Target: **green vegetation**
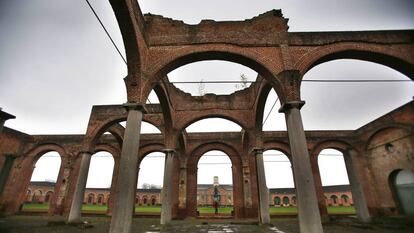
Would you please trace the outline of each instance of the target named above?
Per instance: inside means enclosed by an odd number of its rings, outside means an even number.
[[[328,206],[328,214],[355,214],[355,209],[353,206],[349,207],[339,206],[336,207],[332,206]],[[297,214],[297,207],[275,207],[271,206],[268,213],[277,215],[278,214]],[[35,204],[32,203],[28,204],[24,204],[21,211],[31,211],[48,212],[49,204]],[[135,206],[135,212],[140,213],[161,213],[161,206]],[[83,205],[82,208],[83,211],[106,212],[107,210],[107,205]],[[197,209],[200,214],[214,214],[215,211],[213,207],[209,206],[199,207]],[[234,207],[219,207],[218,211],[222,214],[230,214]]]
[[[49,205],[47,204],[39,204],[31,203],[29,204],[24,204],[22,208],[22,211],[48,211],[49,207]]]
[[[161,211],[161,206],[137,206],[139,205],[135,206],[135,212],[138,213],[160,213]]]
[[[355,209],[353,206],[349,207],[339,206],[329,206],[327,207],[328,211],[328,214],[355,214]],[[275,207],[271,206],[269,209],[269,213],[272,214],[297,214],[297,207]]]
[[[349,207],[340,206],[336,207],[330,206],[328,208],[328,213],[331,214],[353,214],[357,213],[355,212],[355,208],[353,206]]]
[[[215,209],[211,206],[205,206],[203,207],[198,207],[197,210],[198,210],[200,214],[213,214],[215,213]],[[233,207],[219,207],[218,209],[218,213],[223,214],[231,214],[231,212],[233,209]]]
[[[269,213],[272,214],[297,214],[297,208],[295,207],[275,207],[271,206],[269,209]]]
[[[107,210],[107,205],[83,205],[82,207],[82,211],[87,211],[102,212],[106,212]]]

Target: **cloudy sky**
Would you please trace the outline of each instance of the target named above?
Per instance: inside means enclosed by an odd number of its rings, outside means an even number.
[[[85,133],[92,105],[124,103],[127,99],[122,78],[127,74],[126,67],[106,36],[84,0],[1,0],[0,5],[0,106],[5,111],[15,115],[18,119],[7,121],[6,126],[31,134],[81,134]],[[414,29],[414,1],[406,0],[342,0],[286,1],[266,0],[258,1],[240,0],[236,2],[227,0],[195,1],[179,0],[173,1],[139,0],[142,11],[182,20],[190,24],[196,24],[202,19],[227,20],[245,20],[272,9],[282,9],[284,16],[289,19],[290,31],[325,31]],[[302,96],[306,103],[302,111],[305,129],[355,129],[412,100],[414,91],[414,83],[371,83],[367,84],[343,83],[303,83]],[[408,79],[404,75],[386,67],[368,62],[349,60],[339,60],[319,65],[305,75],[305,80],[316,79]],[[254,80],[257,74],[249,68],[227,62],[211,61],[190,64],[171,72],[168,77],[174,81],[238,80],[243,73],[250,80]],[[118,46],[124,55],[122,39],[113,13],[108,1],[90,0],[92,4]],[[110,184],[111,160],[110,155],[100,155],[96,163],[92,160],[89,186],[104,186]],[[220,122],[215,119],[190,125],[188,132],[203,131],[213,124],[217,126],[214,130],[240,130],[239,126]],[[282,130],[286,128],[283,115],[277,113],[278,102],[264,125],[264,130]],[[234,85],[205,85],[204,93],[228,94],[236,89]],[[180,88],[195,95],[199,94],[199,85],[181,85]],[[264,114],[269,112],[276,99],[275,92],[270,92]],[[56,179],[36,171],[32,178],[39,180]],[[147,165],[159,168],[157,178],[162,172],[162,165]],[[273,166],[286,166],[284,162],[272,162]],[[222,178],[221,183],[231,183],[231,178]],[[211,182],[212,177],[206,176],[202,183]],[[46,167],[51,168],[53,158],[49,158]],[[96,179],[104,171],[108,178]],[[325,177],[343,177],[347,176],[338,174]],[[156,97],[150,96],[152,102],[157,102]],[[269,177],[281,177],[275,173]],[[273,169],[281,172],[285,168]],[[160,183],[148,179],[149,183]],[[40,160],[37,168],[42,166]],[[279,185],[271,183],[270,187]]]

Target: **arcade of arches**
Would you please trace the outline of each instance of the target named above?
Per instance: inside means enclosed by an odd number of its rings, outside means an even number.
[[[412,192],[412,183],[399,177],[414,173],[414,101],[410,102],[355,130],[341,131],[304,131],[300,111],[305,102],[301,99],[300,88],[303,75],[311,68],[321,63],[342,58],[366,60],[388,66],[414,79],[414,31],[307,32],[299,33],[288,32],[287,21],[279,11],[273,10],[246,21],[232,22],[202,22],[195,26],[154,15],[142,15],[137,1],[110,1],[122,33],[128,61],[128,76],[124,79],[128,97],[127,104],[119,105],[93,106],[87,130],[85,135],[29,135],[3,126],[4,121],[14,117],[1,111],[0,160],[0,177],[1,211],[10,214],[16,213],[26,197],[34,164],[40,156],[49,151],[57,151],[61,158],[61,166],[51,201],[50,215],[67,215],[69,221],[79,220],[91,155],[99,151],[106,151],[112,154],[115,162],[111,189],[112,213],[110,232],[130,232],[139,161],[148,154],[155,151],[163,151],[166,155],[163,181],[161,224],[168,223],[173,218],[196,217],[197,163],[199,157],[209,150],[219,150],[225,152],[232,162],[234,206],[234,218],[257,218],[263,223],[269,223],[269,200],[263,164],[263,151],[270,149],[282,150],[291,160],[295,183],[300,231],[312,233],[322,232],[321,220],[327,215],[325,199],[318,169],[317,156],[323,149],[332,148],[343,153],[358,218],[367,223],[375,216],[413,213],[405,205],[407,192]],[[257,81],[247,88],[226,96],[209,95],[194,97],[170,85],[166,74],[180,66],[201,60],[226,60],[244,65],[258,72]],[[267,95],[273,87],[283,105],[279,111],[285,115],[287,131],[262,132],[263,110]],[[237,123],[242,127],[242,132],[208,133],[187,133],[184,129],[194,121],[212,117],[221,117]],[[139,134],[142,120],[159,127],[161,134]],[[155,91],[161,104],[144,104],[151,90]],[[126,128],[118,123],[126,120]]]

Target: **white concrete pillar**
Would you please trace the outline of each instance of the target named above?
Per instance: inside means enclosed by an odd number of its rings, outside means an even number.
[[[81,152],[80,154],[81,158],[81,162],[78,176],[76,186],[74,193],[70,211],[68,218],[68,222],[73,222],[80,221],[81,215],[81,211],[84,198],[84,196],[87,180],[90,163],[91,158],[92,154],[91,152]]]
[[[162,193],[161,192],[162,198],[162,206],[160,223],[162,224],[166,224],[170,222],[172,218],[172,184],[173,168],[174,162],[173,164],[174,155],[175,151],[172,149],[164,149],[165,157],[164,175]]]
[[[303,101],[295,101],[291,102],[285,103],[279,111],[284,112],[286,121],[290,146],[292,157],[293,172],[294,176],[297,198],[298,216],[300,229],[300,233],[319,233],[323,232],[315,187],[306,140],[301,117],[300,109],[304,103]]]
[[[269,209],[269,192],[266,183],[264,166],[263,155],[263,149],[255,148],[253,150],[256,160],[256,165],[258,190],[259,194],[259,205],[260,219],[260,223],[265,224],[269,224],[270,222]]]
[[[371,222],[371,217],[369,213],[367,202],[363,190],[362,185],[358,177],[362,177],[358,173],[357,165],[355,159],[356,154],[354,150],[349,150],[344,155],[344,159],[351,188],[352,196],[358,219],[362,222],[367,222],[365,223]]]
[[[141,125],[144,109],[142,105],[129,103],[124,105],[128,110],[128,113],[120,161],[119,173],[117,178],[115,196],[113,206],[111,224],[109,233],[128,233],[131,231],[131,227],[135,196],[137,186],[136,179],[137,171],[138,153],[140,141],[140,133]]]

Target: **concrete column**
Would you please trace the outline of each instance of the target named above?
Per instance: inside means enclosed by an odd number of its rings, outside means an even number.
[[[362,185],[359,179],[362,176],[358,172],[357,165],[355,160],[357,155],[354,150],[349,150],[344,155],[344,159],[351,188],[352,196],[358,219],[362,222],[371,222],[371,217],[369,213],[367,202],[362,187]]]
[[[161,192],[162,198],[162,203],[161,218],[160,222],[161,224],[165,224],[170,222],[172,218],[172,184],[173,168],[174,162],[173,164],[175,150],[170,149],[166,149],[164,150],[166,159],[165,157],[164,175],[162,193]]]
[[[112,215],[112,211],[114,200],[116,197],[116,183],[119,172],[119,157],[114,157],[114,162],[113,175],[111,183],[110,193],[110,197],[107,203],[108,207],[106,215]]]
[[[75,222],[80,220],[81,216],[81,210],[84,198],[84,196],[87,180],[90,163],[90,161],[92,154],[91,152],[81,152],[80,157],[81,155],[81,162],[79,172],[75,189],[73,198],[69,215],[68,220],[68,222]]]
[[[311,158],[311,167],[312,169],[315,186],[316,191],[318,199],[318,204],[321,217],[322,221],[324,222],[328,222],[330,221],[327,209],[325,197],[323,188],[321,180],[320,173],[318,165],[318,155],[312,155]]]
[[[116,183],[117,190],[116,191],[113,206],[111,224],[109,233],[129,233],[131,229],[132,217],[134,206],[135,194],[137,186],[136,180],[137,172],[138,154],[140,139],[140,133],[141,125],[144,109],[142,105],[132,104],[125,104],[124,106],[128,109],[128,113],[120,161],[119,174]]]
[[[300,109],[304,102],[302,101],[286,102],[279,111],[284,112],[286,121],[291,151],[297,197],[298,215],[300,229],[300,233],[319,233],[323,232],[315,187],[306,140],[301,117]]]
[[[266,183],[264,166],[263,155],[263,149],[256,148],[252,149],[256,159],[256,164],[257,178],[259,197],[259,202],[260,222],[263,224],[269,224],[270,222],[269,209],[269,192]]]
[[[187,190],[187,168],[185,164],[182,164],[180,168],[179,188],[179,213],[180,217],[183,217],[181,212],[184,212],[186,208]]]
[[[248,163],[248,161],[244,161],[243,164],[242,173],[243,171],[243,186],[244,200],[244,204],[246,208],[251,208],[252,206],[252,197],[251,193],[250,176],[250,169]]]

